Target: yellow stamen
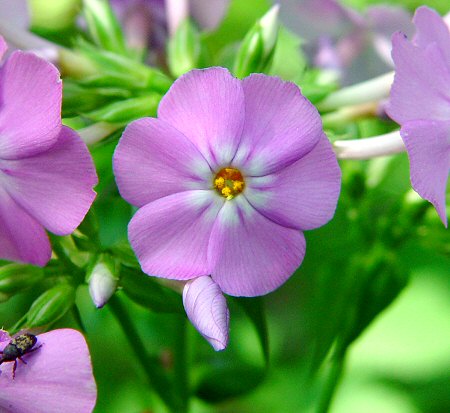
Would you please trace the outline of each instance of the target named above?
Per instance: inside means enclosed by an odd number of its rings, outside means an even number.
[[[221,169],[216,175],[213,181],[214,186],[220,195],[224,196],[227,200],[231,200],[237,195],[244,191],[245,185],[244,179],[241,172],[237,169],[229,167]]]

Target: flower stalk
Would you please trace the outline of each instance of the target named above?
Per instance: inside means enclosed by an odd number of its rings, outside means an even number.
[[[339,159],[348,159],[359,160],[368,159],[381,156],[388,156],[405,151],[405,146],[398,130],[387,134],[368,138],[352,140],[338,140],[333,143],[333,148],[336,154]]]

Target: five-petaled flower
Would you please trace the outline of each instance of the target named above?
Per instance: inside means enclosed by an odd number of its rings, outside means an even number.
[[[113,163],[117,183],[121,194],[128,202],[139,207],[128,227],[130,241],[144,272],[155,276],[180,280],[188,280],[209,274],[223,292],[236,296],[254,296],[266,294],[283,284],[303,261],[306,245],[303,231],[319,227],[333,218],[340,189],[340,170],[330,144],[324,133],[318,112],[294,84],[261,74],[254,74],[242,80],[236,79],[225,69],[216,67],[202,70],[193,70],[177,80],[160,103],[157,118],[144,118],[131,123],[126,129],[115,151]]]
[[[392,53],[395,65],[395,79],[392,88],[388,110],[388,114],[401,125],[400,133],[406,147],[410,162],[411,185],[419,195],[434,205],[443,223],[447,227],[446,204],[445,200],[447,183],[450,167],[450,31],[442,18],[434,11],[426,7],[419,7],[416,12],[414,20],[417,31],[411,43],[400,31],[393,36],[393,48]]]
[[[75,132],[61,124],[61,112],[62,88],[59,73],[54,66],[31,53],[15,51],[0,68],[0,258],[40,265],[45,265],[51,257],[51,247],[44,228],[58,235],[68,235],[80,224],[95,198],[95,193],[92,188],[98,182],[92,159],[86,146]],[[6,44],[0,36],[0,58],[6,50]]]
[[[0,411],[14,413],[58,413],[63,411],[70,413],[91,413],[95,405],[97,394],[96,385],[93,375],[89,352],[86,342],[82,334],[75,330],[69,329],[58,329],[37,336],[36,346],[40,346],[37,350],[22,357],[25,364],[19,361],[14,378],[12,376],[13,363],[3,363],[0,367]],[[11,338],[2,330],[0,330],[0,350],[4,349],[10,342]]]

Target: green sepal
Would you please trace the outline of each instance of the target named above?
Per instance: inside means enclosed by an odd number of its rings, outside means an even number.
[[[19,293],[33,286],[44,279],[44,272],[42,268],[34,266],[15,263],[0,266],[0,301],[5,301],[16,293]]]
[[[201,45],[198,31],[194,24],[188,19],[180,24],[172,38],[170,38],[167,47],[167,58],[170,71],[173,76],[178,77],[191,70],[198,67],[198,62],[201,51]]]
[[[136,303],[141,305],[156,312],[171,313],[184,313],[184,309],[182,304],[181,295],[168,288],[166,288],[147,275],[140,271],[129,267],[123,266],[121,272],[120,285],[127,296]]]
[[[110,6],[109,2],[105,0],[83,0],[83,10],[84,14],[90,34],[95,44],[106,50],[125,55],[127,54],[124,36],[120,25]]]
[[[26,327],[31,328],[46,326],[56,321],[65,315],[68,310],[73,306],[75,299],[75,289],[71,284],[62,283],[48,290],[41,295],[34,301],[26,315]]]
[[[96,122],[102,121],[117,124],[125,125],[134,120],[139,118],[156,116],[157,108],[162,96],[156,93],[148,93],[147,95],[111,103],[97,110],[83,114],[88,118]]]

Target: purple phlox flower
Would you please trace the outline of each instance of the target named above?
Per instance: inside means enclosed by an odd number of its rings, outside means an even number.
[[[303,231],[319,227],[329,221],[334,214],[340,189],[340,171],[330,143],[324,134],[318,112],[294,84],[261,74],[254,74],[242,80],[236,79],[224,68],[217,67],[201,70],[193,70],[178,79],[161,101],[157,118],[144,118],[131,123],[125,131],[115,151],[113,163],[116,180],[121,194],[128,202],[139,207],[128,227],[129,239],[145,274],[185,281],[208,274],[224,293],[235,296],[256,296],[268,293],[282,285],[302,262],[306,247]]]
[[[392,6],[379,6],[369,7],[364,14],[360,14],[350,8],[345,7],[335,0],[280,0],[280,18],[289,28],[306,40],[305,50],[312,63],[321,68],[334,70],[339,74],[342,84],[350,84],[365,80],[382,74],[392,69],[392,61],[390,55],[391,45],[390,40],[393,33],[398,30],[412,34],[413,28],[409,14],[403,8]]]
[[[58,235],[71,234],[83,219],[96,196],[92,188],[97,182],[96,172],[87,147],[73,130],[61,124],[62,85],[57,69],[51,64],[30,53],[15,51],[0,68],[0,258],[44,266],[51,257],[51,247],[44,228]],[[5,51],[3,38],[0,42],[0,50]]]
[[[208,276],[201,276],[186,283],[183,292],[183,302],[187,315],[189,319],[195,327],[212,346],[217,351],[225,349],[228,343],[229,333],[229,312],[226,301],[219,286]]]
[[[401,125],[400,132],[408,153],[412,186],[419,195],[433,204],[445,226],[447,226],[446,205],[445,197],[450,165],[450,32],[448,27],[440,16],[433,10],[426,7],[419,7],[413,17],[417,32],[410,42],[402,32],[394,33],[392,54],[395,64],[395,78],[392,88],[387,112],[391,118]]]
[[[12,377],[13,362],[3,363],[0,367],[0,411],[7,413],[87,413],[92,412],[95,405],[97,392],[91,364],[89,351],[85,340],[82,334],[75,330],[69,329],[58,329],[37,336],[37,342],[35,347],[42,346],[36,350],[21,357],[27,364],[18,361],[14,381]],[[5,335],[0,335],[0,351],[10,342],[11,338]]]

